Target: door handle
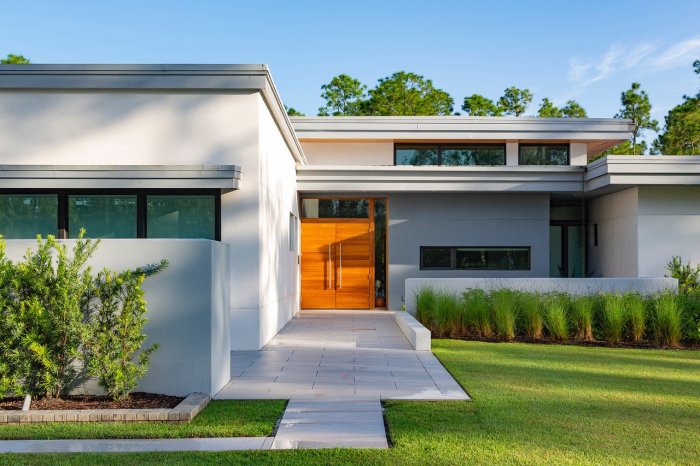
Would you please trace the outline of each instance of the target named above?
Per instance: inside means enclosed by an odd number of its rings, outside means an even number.
[[[332,271],[331,250],[331,246],[329,242],[328,244],[328,262],[327,283],[327,289],[331,289],[332,287],[332,280],[331,275]]]
[[[339,284],[338,289],[342,289],[342,243],[339,243]]]

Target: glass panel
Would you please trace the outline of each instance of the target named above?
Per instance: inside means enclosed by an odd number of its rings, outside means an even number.
[[[375,241],[375,298],[386,298],[386,199],[377,199],[374,201]]]
[[[369,218],[369,200],[365,199],[302,199],[302,218]]]
[[[550,277],[564,277],[565,275],[563,265],[562,249],[563,233],[563,226],[550,226]]]
[[[77,238],[81,228],[85,228],[87,237],[96,238],[135,238],[137,234],[137,216],[136,212],[137,200],[136,195],[70,195],[68,199],[69,231],[69,238]]]
[[[396,146],[396,165],[438,165],[438,150],[437,146]]]
[[[444,146],[442,149],[442,165],[451,166],[482,165],[505,165],[505,148],[501,145],[470,145],[468,146]]]
[[[148,195],[147,200],[147,238],[188,238],[215,239],[216,204],[214,195]]]
[[[7,239],[35,238],[39,233],[43,236],[57,234],[57,218],[58,204],[57,195],[50,194],[44,195],[30,195],[0,195],[0,235]]]
[[[530,270],[530,252],[529,248],[475,248],[461,247],[456,249],[456,268],[470,270]]]
[[[519,165],[568,165],[568,145],[519,145]]]
[[[583,277],[583,230],[581,226],[568,226],[568,238],[567,236],[568,243],[567,247],[568,265],[568,277]]]
[[[422,247],[420,251],[421,253],[421,268],[426,269],[434,268],[437,269],[448,269],[452,268],[451,253],[453,248],[445,247]]]
[[[567,221],[573,221],[580,222],[582,219],[582,209],[581,205],[570,205],[568,206],[565,205],[561,206],[550,206],[550,220]]]

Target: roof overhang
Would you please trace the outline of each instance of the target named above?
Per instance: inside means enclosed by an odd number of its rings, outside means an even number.
[[[224,193],[238,189],[238,183],[241,177],[241,168],[235,165],[176,165],[172,166],[156,165],[125,166],[87,165],[73,166],[69,165],[0,165],[0,189],[16,190],[97,189],[178,189],[217,190]]]
[[[487,167],[387,166],[364,167],[352,166],[297,166],[297,190],[302,193],[331,193],[335,194],[352,193],[443,192],[513,192],[581,193],[583,184],[584,167],[568,166],[555,167],[511,166]]]
[[[1,65],[0,70],[0,92],[31,91],[68,91],[123,92],[127,91],[152,92],[199,92],[216,93],[239,92],[260,92],[262,97],[293,156],[297,162],[303,164],[307,162],[268,68],[266,65],[107,65],[36,65]]]
[[[641,156],[613,155],[596,160],[588,165],[585,177],[585,192],[590,195],[597,196],[619,191],[637,186],[659,186],[700,185],[700,156]]]

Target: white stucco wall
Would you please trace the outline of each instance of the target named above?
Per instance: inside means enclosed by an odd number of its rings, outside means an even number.
[[[310,165],[394,165],[394,145],[393,141],[380,142],[320,142],[302,141],[301,144],[308,161]]]
[[[632,188],[627,190],[607,195],[591,200],[588,207],[588,216],[589,228],[588,235],[589,273],[596,277],[638,277],[638,222],[637,215],[638,211],[637,188]],[[593,244],[593,224],[598,224],[598,247]]]
[[[700,186],[643,186],[638,188],[638,240],[639,248],[638,273],[640,277],[659,277],[667,273],[665,266],[673,256],[681,256],[684,262],[700,263]]]
[[[588,161],[588,147],[587,143],[570,143],[570,165],[575,166],[583,166],[587,165]]]

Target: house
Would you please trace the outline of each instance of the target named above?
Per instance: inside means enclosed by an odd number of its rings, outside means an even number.
[[[183,366],[200,374],[204,390],[214,392],[228,376],[228,349],[258,349],[267,343],[301,308],[401,308],[408,298],[404,292],[405,279],[419,277],[659,277],[672,255],[700,262],[700,157],[611,156],[589,163],[589,158],[629,138],[632,123],[618,119],[577,119],[440,117],[288,117],[266,65],[3,65],[0,69],[0,232],[8,241],[8,255],[18,258],[38,234],[74,239],[82,228],[103,241],[95,266],[129,267],[166,257],[172,267],[146,287],[151,311],[150,335],[160,342],[171,338],[179,342],[170,349],[161,343],[161,360],[154,356],[153,383],[165,380],[177,388]]]

